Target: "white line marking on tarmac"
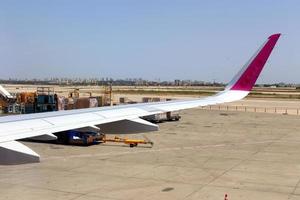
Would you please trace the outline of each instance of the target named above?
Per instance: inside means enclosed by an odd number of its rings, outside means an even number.
[[[112,152],[107,153],[89,154],[74,155],[58,156],[52,156],[41,159],[43,160],[47,160],[66,159],[79,158],[98,157],[117,156],[132,154],[146,153],[161,152],[172,151],[185,150],[202,149],[218,147],[234,146],[249,145],[270,143],[279,142],[281,141],[275,140],[267,140],[265,141],[252,142],[236,143],[226,143],[210,145],[200,145],[196,146],[180,147],[167,148],[157,149],[140,150],[136,151],[132,151]]]

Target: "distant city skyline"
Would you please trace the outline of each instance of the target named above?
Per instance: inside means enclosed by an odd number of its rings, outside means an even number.
[[[180,79],[168,80],[150,80],[139,78],[135,78],[115,79],[107,77],[99,78],[57,78],[54,77],[50,78],[45,78],[41,79],[35,78],[31,79],[25,78],[27,79],[11,79],[13,78],[5,79],[0,79],[0,84],[5,86],[7,84],[21,84],[21,85],[25,84],[33,85],[31,84],[44,85],[67,85],[80,86],[89,85],[94,86],[98,85],[99,86],[103,85],[124,86],[214,86],[221,87],[226,86],[227,83],[222,82],[218,82],[214,80],[213,81],[193,80],[186,79],[182,80]],[[300,88],[300,83],[275,82],[277,83],[263,83],[265,84],[259,83],[255,86],[262,87],[293,87]]]
[[[0,66],[1,74],[0,79],[14,78],[19,79],[62,77],[72,78],[107,77],[115,79],[122,79],[139,77],[146,80],[198,80],[209,82],[213,81],[227,83],[240,68],[253,54],[256,50],[271,34],[279,32],[283,34],[257,83],[300,83],[300,24],[298,20],[300,16],[300,2],[295,0],[280,1],[276,0],[265,0],[241,1],[231,0],[223,1],[179,0],[149,1],[127,0],[98,0],[80,1],[58,0],[45,1],[31,0],[22,1],[12,0],[5,0],[0,2]]]

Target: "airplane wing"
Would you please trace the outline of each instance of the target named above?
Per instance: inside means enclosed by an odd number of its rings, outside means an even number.
[[[95,129],[100,129],[105,133],[134,133],[152,131],[158,130],[158,126],[142,119],[140,117],[166,112],[192,108],[200,106],[204,106],[217,104],[239,100],[245,97],[250,91],[254,85],[267,60],[281,34],[275,34],[270,36],[267,40],[228,84],[224,91],[217,93],[216,95],[199,99],[187,100],[179,100],[163,102],[145,103],[108,107],[92,108],[41,113],[0,117],[0,164],[14,164],[34,162],[39,162],[39,155],[24,145],[16,141],[20,139],[38,137],[53,138],[57,137],[52,133],[58,133],[63,131],[86,128]]]

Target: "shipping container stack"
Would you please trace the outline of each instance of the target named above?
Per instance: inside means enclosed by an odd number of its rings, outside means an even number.
[[[38,87],[36,92],[23,92],[17,94],[17,99],[16,104],[9,107],[10,112],[17,112],[25,114],[32,113],[46,112],[55,111],[66,110],[77,109],[88,108],[99,107],[104,106],[105,102],[103,96],[99,96],[93,97],[90,92],[90,97],[79,97],[79,89],[75,89],[74,92],[70,92],[68,97],[58,96],[54,93],[54,88],[50,87]]]
[[[69,92],[68,98],[65,98],[63,102],[60,96],[58,99],[59,110],[62,110],[59,108],[64,107],[65,110],[78,109],[88,108],[99,107],[103,106],[103,98],[104,97],[100,96],[93,97],[91,92],[84,92],[89,94],[89,97],[80,97],[80,93],[78,88],[76,88],[73,90],[75,91]],[[64,106],[59,104],[63,103],[64,105]]]
[[[20,106],[20,113],[26,114],[29,113],[35,113],[35,105],[36,93],[34,92],[23,92],[18,94],[17,95],[17,102]]]
[[[39,87],[37,88],[36,103],[35,108],[35,112],[42,112],[57,111],[57,96],[54,92],[54,88],[48,87]]]

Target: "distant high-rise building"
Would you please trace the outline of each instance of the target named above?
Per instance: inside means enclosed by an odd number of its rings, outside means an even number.
[[[182,82],[178,79],[174,80],[174,85],[176,86],[180,86],[180,82]]]

